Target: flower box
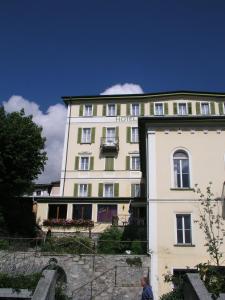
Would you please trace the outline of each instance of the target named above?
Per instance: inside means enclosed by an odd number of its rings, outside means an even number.
[[[79,227],[93,227],[94,225],[94,221],[90,220],[82,220],[84,219],[75,220],[57,219],[48,219],[43,221],[43,226],[57,226],[70,227],[74,226]]]

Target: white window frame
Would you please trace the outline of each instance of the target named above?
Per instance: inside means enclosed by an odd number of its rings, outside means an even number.
[[[135,194],[133,197],[140,197],[141,193],[141,184],[139,183],[133,183],[131,184],[131,188],[132,190],[132,185],[136,186],[134,187],[138,186],[139,188],[139,194],[140,195],[136,196],[137,192],[136,194],[136,188],[135,189],[134,195]],[[131,190],[131,192],[132,192],[132,191]],[[131,196],[132,196],[132,195],[131,194]]]
[[[173,149],[171,153],[170,159],[171,173],[171,188],[173,189],[184,190],[188,190],[192,189],[193,184],[193,180],[192,163],[192,157],[190,151],[186,148],[182,147],[178,147],[174,149]],[[174,153],[178,151],[183,151],[187,153],[189,160],[189,186],[188,188],[184,188],[180,187],[180,188],[175,186],[175,182],[174,165],[174,161],[173,156],[174,158]]]
[[[182,211],[175,211],[174,214],[174,244],[177,245],[194,245],[194,239],[193,222],[193,213],[189,211],[186,212]],[[190,215],[190,221],[191,237],[191,243],[178,243],[177,228],[177,215]],[[184,226],[182,229],[183,237],[183,241],[185,240],[184,237]],[[184,224],[182,220],[182,222],[182,227]]]
[[[109,103],[108,105],[107,103],[107,110],[106,115],[110,117],[113,117],[117,115],[117,105],[113,103]],[[110,115],[109,112],[109,107],[110,105],[114,105],[115,109],[115,114],[114,115]]]
[[[91,142],[91,135],[92,131],[91,133],[92,129],[93,128],[82,128],[81,143],[84,144],[90,144]],[[87,130],[89,129],[90,130],[90,134],[88,142],[86,138],[86,140],[84,140],[84,131]]]
[[[93,105],[91,104],[84,104],[83,116],[85,117],[89,117],[93,116]],[[91,114],[90,115],[86,115],[86,108],[87,106],[91,106]]]
[[[88,197],[88,184],[84,183],[80,183],[79,186],[79,188],[78,193],[79,197]],[[81,186],[83,186],[81,185],[86,186],[87,190],[86,188],[86,195],[82,195],[81,190]]]
[[[140,171],[140,155],[134,155],[130,156],[130,170],[133,171]],[[134,158],[139,158],[139,169],[133,169],[132,166],[132,159]]]
[[[225,114],[225,102],[222,102],[223,106],[223,114]]]
[[[80,156],[79,163],[79,170],[82,171],[86,171],[90,170],[90,156],[86,156],[88,155],[84,156]],[[82,166],[81,162],[82,158],[88,158],[88,168],[86,169],[81,169],[81,164]]]
[[[139,141],[139,136],[138,127],[131,127],[130,134],[130,139],[131,143],[138,143]],[[133,135],[132,132],[133,129],[137,129],[138,134],[136,136],[138,137],[137,141],[132,139]]]
[[[211,114],[211,110],[210,103],[211,102],[204,101],[200,102],[200,107],[201,115],[206,115],[206,116]],[[209,110],[209,114],[203,114],[202,108],[202,104],[208,104]]]
[[[114,143],[116,142],[116,137],[117,139],[116,134],[116,127],[106,127],[105,132],[105,140],[107,144]],[[109,129],[114,129],[114,137],[108,136],[107,134],[108,130],[111,130]],[[111,137],[112,141],[110,142],[109,140],[108,142],[108,137],[110,139]]]
[[[109,183],[111,182],[107,183],[104,183],[103,186],[103,197],[114,197],[114,191],[115,193],[114,188],[114,183]],[[106,196],[106,192],[105,187],[107,185],[112,185],[113,189],[113,194],[109,196]]]
[[[182,102],[184,101],[180,102],[177,102],[177,115],[183,116],[187,116],[188,114],[188,106],[187,102]],[[186,114],[180,114],[179,111],[179,105],[181,104],[185,105],[186,109]]]
[[[165,114],[164,107],[164,103],[162,102],[154,102],[154,115],[157,116],[161,116]],[[156,114],[156,105],[158,104],[162,105],[162,107],[163,113],[161,114]]]
[[[136,116],[137,117],[141,115],[141,110],[140,112],[141,106],[140,108],[140,103],[131,103],[130,106],[130,115],[132,116]],[[134,114],[133,113],[133,108],[132,110],[133,105],[138,105],[139,109],[139,114],[138,115]]]

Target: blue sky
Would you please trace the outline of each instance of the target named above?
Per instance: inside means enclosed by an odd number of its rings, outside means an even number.
[[[113,0],[37,0],[9,0],[0,2],[0,101],[4,101],[16,94],[36,102],[45,110],[51,105],[61,102],[61,95],[88,95],[99,94],[107,88],[118,83],[132,83],[139,84],[145,92],[155,92],[181,89],[205,91],[225,91],[225,0],[208,0],[154,0]]]

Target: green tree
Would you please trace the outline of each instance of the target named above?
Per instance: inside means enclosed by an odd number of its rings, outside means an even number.
[[[196,184],[196,192],[200,198],[200,212],[199,219],[194,221],[199,224],[199,228],[203,231],[206,241],[205,246],[210,257],[214,263],[218,266],[220,266],[221,261],[223,257],[223,252],[221,248],[224,242],[225,234],[224,220],[223,219],[221,209],[221,203],[220,199],[214,199],[214,195],[212,192],[212,183],[210,182],[206,189],[206,196],[202,193],[200,188]]]
[[[47,159],[46,152],[44,151],[45,139],[41,135],[43,129],[32,121],[32,116],[25,116],[24,111],[9,113],[6,112],[3,107],[0,107],[0,205],[5,221],[9,228],[12,221],[12,214],[18,207],[18,197],[22,196],[23,194],[28,193],[32,190],[33,182],[43,170]]]

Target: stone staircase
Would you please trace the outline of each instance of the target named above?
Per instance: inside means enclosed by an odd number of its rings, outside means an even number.
[[[142,256],[143,267],[136,267],[127,265],[126,260],[127,256],[107,255],[95,257],[94,268],[93,267],[93,256],[83,255],[81,257],[77,257],[74,260],[73,268],[76,268],[76,276],[73,276],[73,284],[68,281],[68,295],[74,300],[90,300],[88,299],[97,300],[136,300],[140,299],[142,290],[140,286],[140,277],[144,275],[148,275],[148,269],[150,261],[148,256]]]

